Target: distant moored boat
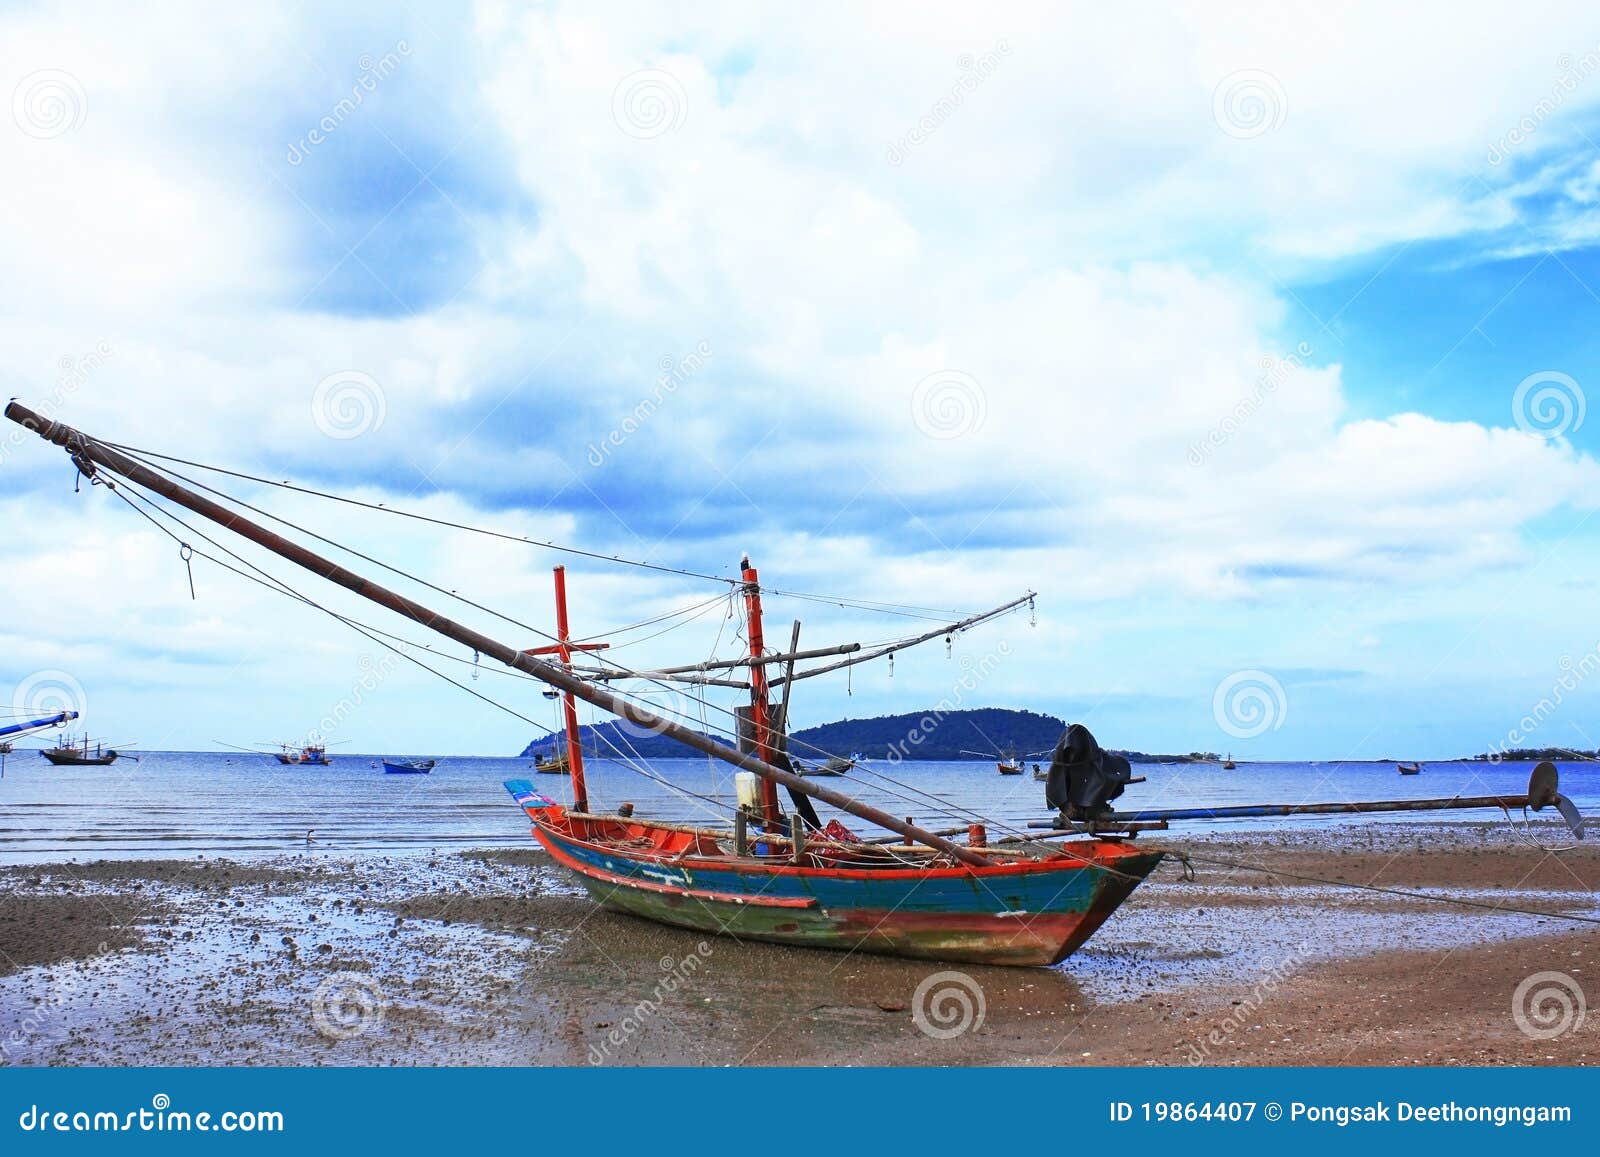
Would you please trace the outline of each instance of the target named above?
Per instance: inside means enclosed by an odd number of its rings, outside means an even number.
[[[89,738],[85,735],[79,744],[75,745],[68,739],[64,739],[54,748],[41,749],[40,754],[54,765],[105,766],[113,763],[119,758],[120,752],[97,741],[91,749]]]
[[[430,774],[436,765],[436,760],[395,760],[385,759],[381,761],[386,774]]]
[[[836,777],[844,775],[855,766],[855,760],[834,756],[828,759],[824,764],[814,766],[808,765],[803,765],[796,761],[796,769],[801,776],[814,777]]]
[[[568,753],[562,753],[538,757],[535,764],[536,772],[546,774],[569,775],[571,771],[571,763]]]
[[[286,743],[280,752],[275,753],[275,758],[283,765],[309,765],[326,766],[331,765],[331,759],[326,755],[326,744],[312,744],[306,745],[297,750]]]

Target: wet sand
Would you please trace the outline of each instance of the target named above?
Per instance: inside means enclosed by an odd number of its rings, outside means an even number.
[[[1520,1028],[1512,998],[1527,977],[1549,971],[1567,978],[1532,985],[1535,1011],[1559,1013],[1559,994],[1600,1001],[1600,927],[1503,909],[1600,916],[1600,846],[1546,852],[1499,824],[1383,824],[1270,835],[1221,834],[1160,842],[1192,852],[1196,879],[1165,865],[1077,955],[1053,969],[978,968],[749,944],[680,931],[601,911],[537,850],[355,858],[318,850],[243,863],[211,859],[45,864],[0,871],[0,1061],[21,1064],[1381,1064],[1588,1064],[1600,1059],[1600,1014],[1541,1040]],[[1452,896],[1486,905],[1477,909],[1266,874],[1250,868]]]

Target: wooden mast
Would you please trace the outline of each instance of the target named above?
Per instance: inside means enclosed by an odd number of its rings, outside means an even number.
[[[854,816],[946,854],[966,865],[980,867],[992,863],[987,857],[900,818],[731,748],[680,724],[654,715],[604,688],[588,683],[557,665],[544,662],[382,586],[243,517],[237,512],[194,492],[131,457],[63,423],[52,420],[13,400],[5,409],[6,417],[68,451],[78,468],[93,480],[97,466],[106,468],[276,554],[302,568],[452,640],[577,697],[719,760],[820,800]]]
[[[557,643],[553,646],[528,649],[522,653],[532,655],[555,654],[568,672],[572,669],[571,654],[573,650],[595,651],[607,649],[610,644],[598,643],[573,645],[570,641],[566,595],[565,566],[559,564],[553,568],[557,634]],[[569,690],[562,695],[568,766],[576,811],[588,811],[588,806],[579,723],[574,696]]]
[[[563,692],[563,701],[567,740],[567,750],[575,810],[587,812],[588,808],[576,702],[571,692]],[[571,656],[564,566],[558,565],[553,568],[559,657],[564,666],[571,668]]]
[[[766,664],[762,661],[765,649],[758,573],[746,555],[740,560],[747,614],[747,629],[751,659],[751,696],[754,752],[763,764],[774,763],[768,716],[770,708]],[[760,802],[763,819],[770,830],[783,822],[776,783],[770,779],[762,779],[760,786]]]

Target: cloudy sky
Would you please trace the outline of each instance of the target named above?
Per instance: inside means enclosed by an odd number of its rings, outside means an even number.
[[[9,394],[107,439],[464,523],[726,577],[746,549],[778,590],[972,612],[1037,589],[1037,608],[923,652],[803,686],[796,723],[927,707],[980,665],[987,673],[964,703],[1029,707],[1088,722],[1108,745],[1261,757],[1441,757],[1507,743],[1599,747],[1596,588],[1599,417],[1587,417],[1600,309],[1600,19],[1591,5],[1227,6],[818,5],[794,8],[483,4],[362,8],[19,5],[0,13],[0,78],[12,104],[0,127],[0,367]],[[35,439],[0,437],[0,678],[15,705],[81,695],[94,732],[158,748],[302,736],[381,668],[334,735],[356,749],[514,753],[532,729],[300,606],[195,559],[193,599],[178,546]],[[230,480],[226,489],[537,629],[551,629],[549,552]],[[569,557],[575,630],[598,634],[716,598],[719,584]],[[805,644],[891,638],[923,622],[805,599],[771,598],[772,635],[800,617]],[[619,662],[690,662],[729,647],[739,628],[716,603],[665,636],[635,629]],[[549,703],[446,644],[431,661],[476,690],[549,722]],[[442,608],[513,642],[533,633],[431,592]]]

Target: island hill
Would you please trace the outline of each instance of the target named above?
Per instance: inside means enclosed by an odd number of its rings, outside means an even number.
[[[840,721],[795,731],[790,738],[802,760],[806,752],[896,760],[973,760],[971,752],[1003,754],[1010,752],[1043,763],[1068,725],[1065,720],[1034,712],[999,708],[986,708],[943,712],[937,710]],[[604,757],[620,753],[650,759],[693,757],[693,753],[675,741],[646,732],[636,726],[614,721],[579,728],[584,750]],[[1218,762],[1221,756],[1206,751],[1174,755],[1119,751],[1132,762]],[[523,759],[547,756],[564,749],[565,738],[558,733],[533,741],[521,752]]]

